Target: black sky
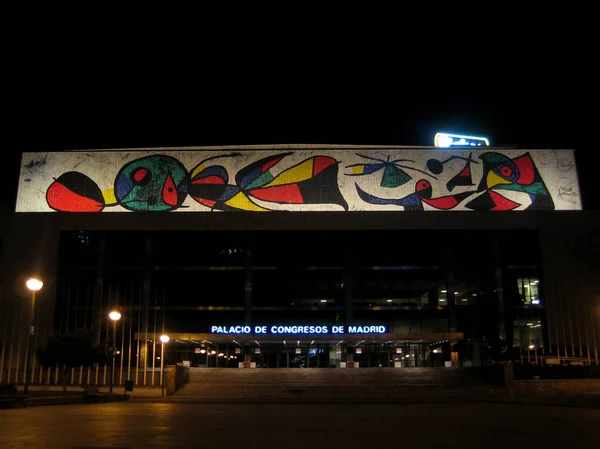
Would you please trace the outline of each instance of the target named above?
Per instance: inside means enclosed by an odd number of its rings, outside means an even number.
[[[556,45],[541,46],[538,40],[495,45],[497,52],[476,40],[467,41],[478,48],[451,46],[446,35],[442,47],[417,49],[414,59],[402,45],[377,45],[363,38],[344,40],[335,35],[327,43],[281,38],[277,35],[255,38],[251,36],[217,47],[214,41],[199,40],[198,46],[136,36],[124,42],[79,39],[57,32],[24,51],[14,51],[10,76],[7,127],[10,145],[4,151],[2,201],[14,208],[20,152],[27,151],[172,146],[291,143],[377,144],[388,145],[432,145],[434,132],[446,130],[488,136],[493,145],[511,145],[523,148],[575,148],[585,209],[600,209],[596,185],[596,149],[580,119],[590,105],[587,77],[558,57],[562,55]],[[439,57],[461,47],[465,57],[441,65]],[[478,57],[485,46],[485,58]]]

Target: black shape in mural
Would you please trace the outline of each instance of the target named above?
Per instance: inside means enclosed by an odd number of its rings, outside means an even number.
[[[235,177],[236,184],[230,184],[227,169],[220,165],[208,165],[207,162],[219,158],[240,156],[239,152],[227,155],[217,156],[202,161],[189,174],[181,162],[171,156],[154,155],[134,160],[122,167],[116,177],[113,188],[102,192],[95,182],[79,172],[68,172],[50,184],[47,193],[47,204],[56,211],[83,212],[97,212],[108,206],[119,205],[131,211],[146,211],[153,212],[170,211],[180,208],[188,194],[197,202],[214,210],[229,211],[268,211],[272,210],[258,204],[256,200],[281,204],[335,204],[348,211],[348,205],[341,193],[337,183],[339,162],[328,156],[313,156],[275,175],[270,170],[291,152],[269,156],[248,165],[239,170]]]
[[[446,187],[450,193],[455,187],[460,186],[474,186],[475,184],[473,183],[471,169],[471,162],[479,163],[472,160],[471,157],[472,153],[470,153],[461,171],[452,178],[447,182]]]
[[[202,161],[195,167],[191,170],[190,175],[189,195],[197,202],[214,210],[228,210],[232,208],[227,204],[233,198],[241,192],[238,186],[229,184],[229,176],[226,168],[220,165],[207,165],[207,162],[215,159],[235,157],[241,155],[238,153],[231,153],[233,154],[222,155],[209,158]]]
[[[46,200],[49,206],[56,211],[69,212],[101,212],[105,206],[105,201],[102,192],[96,183],[87,176],[78,172],[71,171],[64,173],[57,178],[53,182],[46,191]]]
[[[347,210],[348,206],[337,185],[338,163],[335,159],[327,156],[315,156],[305,160],[275,176],[272,170],[281,160],[292,153],[284,153],[266,157],[247,165],[238,171],[235,177],[236,185],[228,184],[228,175],[223,166],[209,166],[204,168],[206,160],[192,170],[190,194],[198,202],[212,209],[224,211],[267,211],[271,210],[258,204],[256,200],[281,204],[337,204]]]
[[[544,183],[542,178],[529,153],[524,154],[516,158],[511,159],[501,153],[493,152],[487,152],[478,156],[483,162],[483,175],[477,191],[484,192],[481,199],[477,197],[466,205],[467,209],[478,210],[512,210],[521,205],[501,195],[501,191],[513,191],[527,193],[532,203],[524,210],[554,210],[555,206],[550,194]]]
[[[433,198],[432,195],[432,188],[431,184],[428,180],[422,179],[415,183],[415,192],[408,195],[402,198],[396,199],[388,199],[377,197],[368,193],[363,190],[356,184],[356,188],[359,195],[363,201],[373,204],[386,205],[393,204],[391,205],[403,206],[406,211],[424,211],[423,202],[437,209],[444,210],[450,210],[456,207],[461,201],[475,193],[474,191],[461,193]]]
[[[119,205],[130,211],[167,212],[181,208],[188,195],[195,201],[213,210],[224,211],[271,211],[269,203],[284,205],[336,205],[347,211],[349,207],[338,185],[339,163],[335,158],[323,155],[313,156],[277,173],[278,164],[292,153],[288,152],[269,155],[244,166],[236,172],[233,182],[225,166],[212,162],[218,159],[239,157],[241,153],[224,154],[205,159],[189,172],[181,162],[173,157],[164,155],[153,155],[140,158],[125,164],[118,172],[113,186],[103,190],[85,174],[75,171],[63,173],[51,183],[46,192],[46,201],[51,209],[66,212],[100,212],[109,207]],[[500,211],[514,210],[529,202],[506,197],[504,192],[513,191],[528,195],[530,203],[525,210],[555,210],[554,202],[529,152],[512,159],[498,152],[486,152],[479,156],[483,164],[483,174],[476,189],[451,195],[442,195],[434,198],[430,181],[421,178],[415,183],[413,192],[400,198],[384,198],[366,191],[355,183],[360,200],[373,205],[394,205],[403,207],[407,211],[424,211],[424,204],[440,210],[453,210],[466,198],[476,195],[464,207],[471,210]],[[425,173],[418,169],[401,165],[405,159],[385,160],[357,154],[372,162],[348,165],[357,177],[382,171],[381,188],[401,187],[412,179],[403,169]],[[460,171],[445,184],[448,193],[457,187],[474,186],[470,163],[481,163],[471,159],[472,153],[467,157],[453,156],[445,160],[429,159],[426,164],[428,170],[439,175],[449,161],[456,159],[466,161]]]
[[[353,173],[347,173],[346,176],[363,176],[372,174],[377,172],[383,170],[380,186],[386,188],[395,188],[403,185],[414,179],[402,169],[413,170],[436,179],[435,177],[427,173],[416,168],[400,164],[402,162],[414,162],[413,160],[403,159],[390,160],[390,154],[385,160],[378,158],[362,155],[357,153],[358,156],[375,162],[353,164],[345,167],[351,169]]]
[[[187,171],[181,162],[171,156],[153,155],[132,161],[121,168],[115,180],[114,187],[114,195],[119,205],[131,211],[142,211],[155,212],[175,210],[181,206],[187,195],[188,181]]]
[[[472,152],[468,158],[463,157],[454,155],[450,157],[443,161],[433,158],[427,160],[426,165],[427,169],[433,173],[437,175],[441,174],[444,169],[444,165],[449,162],[455,160],[462,160],[468,162],[472,162],[478,164],[480,163],[471,158]]]

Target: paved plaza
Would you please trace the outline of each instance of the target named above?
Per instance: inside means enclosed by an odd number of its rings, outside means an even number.
[[[26,409],[0,410],[0,448],[69,448],[165,448],[220,449],[229,448],[294,449],[342,447],[346,449],[361,448],[374,449],[385,448],[436,449],[459,448],[463,449],[502,448],[600,448],[600,409],[489,403],[461,403],[377,405],[255,404],[140,403],[131,401],[124,403],[35,407]]]

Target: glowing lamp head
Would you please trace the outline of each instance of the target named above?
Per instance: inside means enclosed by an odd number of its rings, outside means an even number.
[[[116,321],[120,320],[121,316],[121,313],[117,311],[111,311],[109,314],[109,318],[114,321]]]
[[[167,335],[162,335],[159,337],[161,342],[164,343],[168,343],[170,339],[171,338]]]
[[[42,288],[43,284],[44,283],[40,280],[36,278],[31,278],[26,281],[26,285],[29,290],[34,292],[38,291]]]

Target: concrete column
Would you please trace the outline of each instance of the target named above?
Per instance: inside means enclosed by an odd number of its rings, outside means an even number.
[[[252,237],[248,230],[248,235],[246,240],[245,259],[245,280],[244,299],[245,321],[245,325],[252,325]]]
[[[456,332],[456,308],[454,290],[454,278],[453,267],[452,252],[452,248],[449,244],[446,249],[446,271],[447,275],[446,284],[446,299],[448,314],[448,322],[449,332]]]
[[[147,234],[145,247],[146,253],[145,267],[142,297],[142,310],[139,312],[142,313],[142,322],[143,348],[141,351],[141,363],[143,367],[143,385],[146,385],[147,378],[148,358],[148,340],[149,336],[148,332],[149,320],[149,309],[151,290],[151,272],[152,250],[152,238]]]
[[[97,343],[100,344],[101,333],[103,316],[102,301],[103,303],[103,285],[105,269],[106,236],[102,232],[99,236],[95,283],[93,293],[92,323],[98,323],[98,328]]]
[[[343,319],[346,329],[352,324],[353,320],[353,302],[354,280],[354,264],[353,259],[351,254],[346,254],[346,260],[345,275],[343,279],[344,310]]]
[[[506,320],[505,313],[503,289],[503,283],[502,272],[499,243],[497,235],[495,235],[493,243],[493,250],[495,261],[495,285],[497,306],[498,322],[498,336],[505,341],[507,340],[506,328],[505,324]],[[511,337],[511,344],[508,348],[512,347],[512,334]]]

